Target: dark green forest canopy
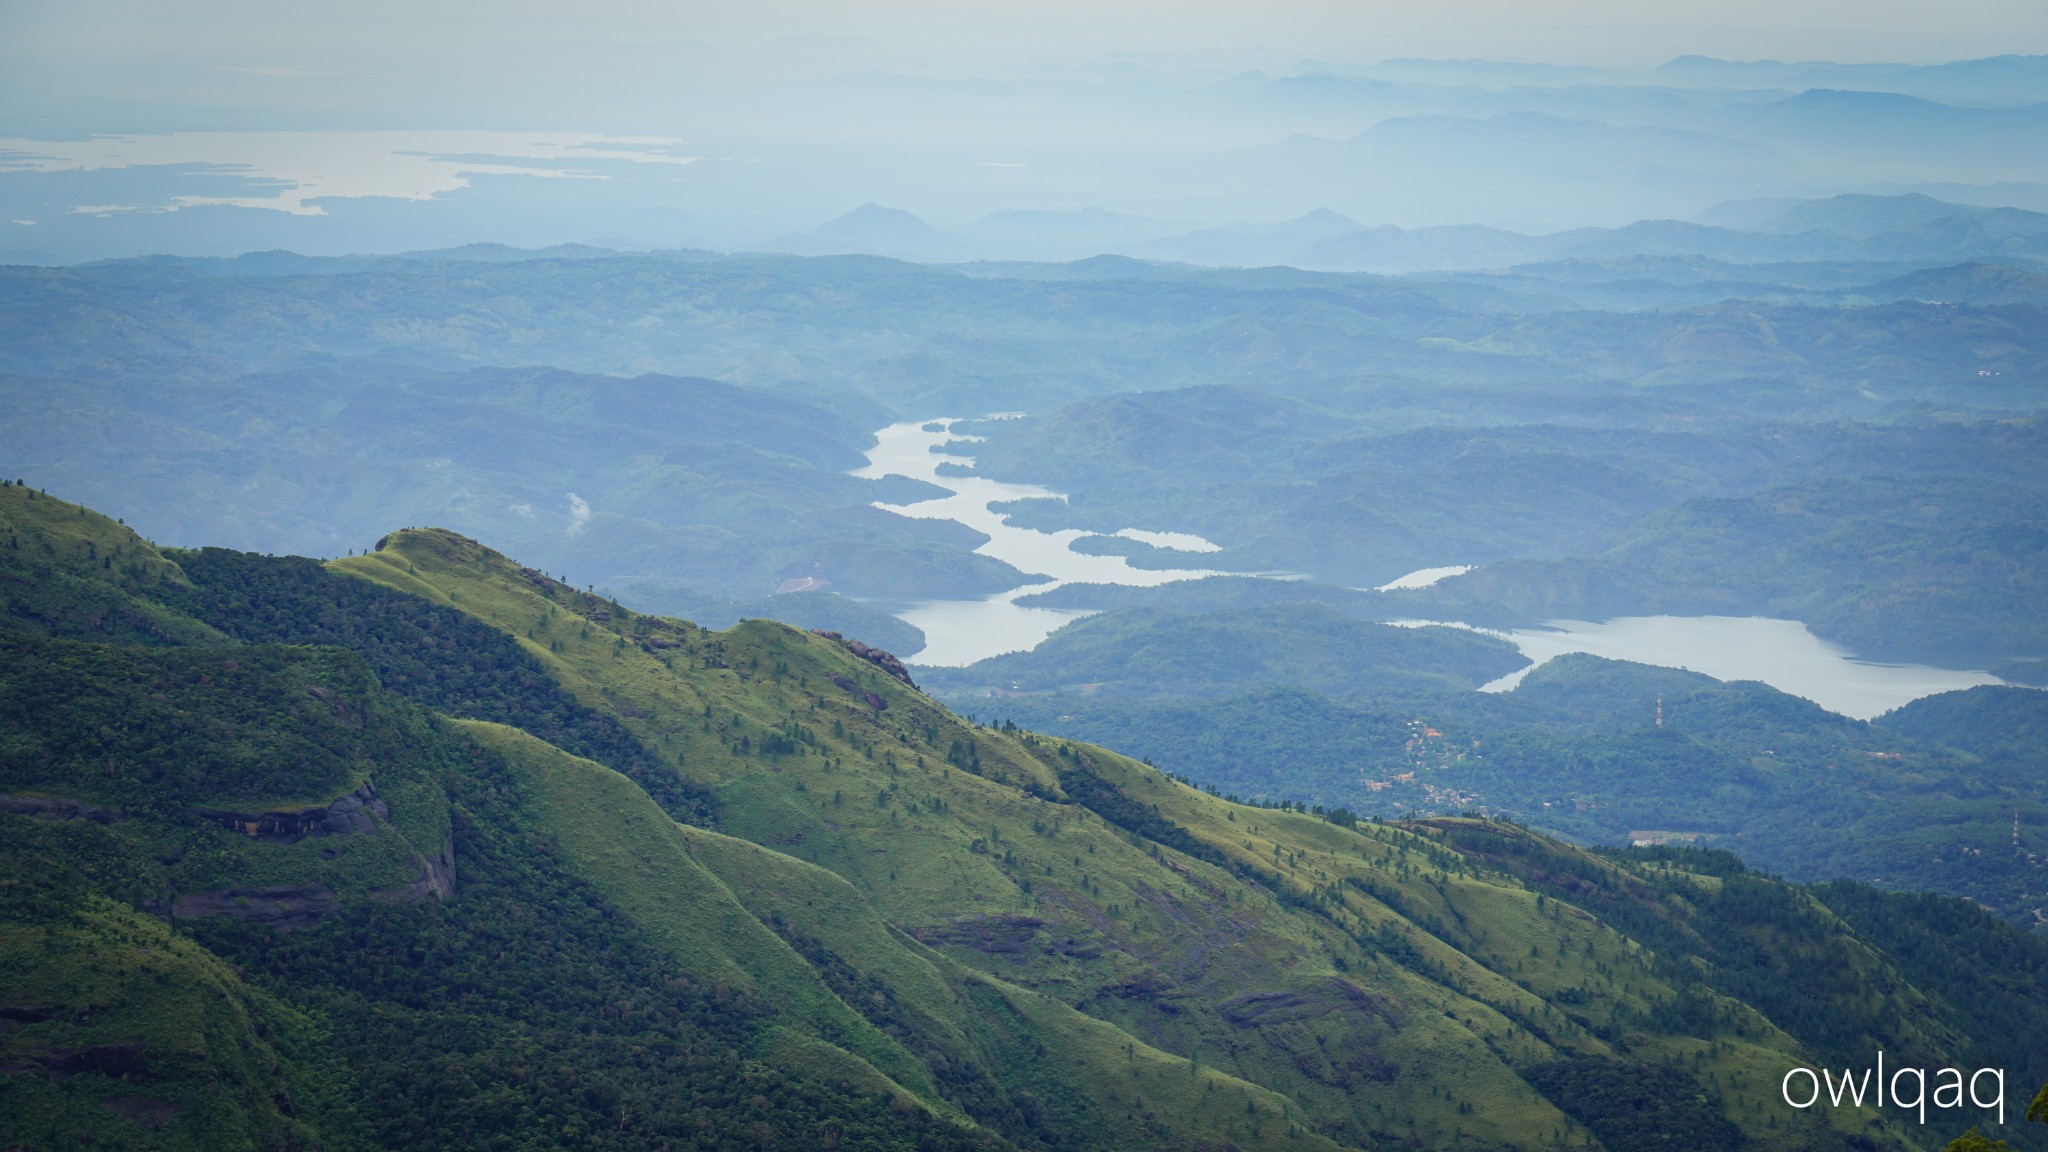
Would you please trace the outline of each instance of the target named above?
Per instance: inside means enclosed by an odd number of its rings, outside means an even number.
[[[455,609],[331,571],[310,558],[266,556],[207,548],[171,551],[191,583],[159,590],[157,598],[247,644],[329,645],[362,654],[387,690],[450,716],[515,724],[569,751],[598,761],[633,778],[679,819],[707,820],[715,802],[664,766],[614,717],[577,702],[514,640]]]
[[[2034,838],[2048,820],[2042,691],[1991,686],[1926,698],[1871,722],[1857,721],[1758,683],[1722,683],[1698,674],[1572,654],[1542,664],[1512,692],[1485,695],[1408,683],[1344,698],[1280,685],[1240,695],[1131,699],[1073,693],[958,699],[957,704],[1046,731],[1123,749],[1229,796],[1340,807],[1373,816],[1476,810],[1499,814],[1590,844],[1620,844],[1639,839],[1724,846],[1761,867],[1807,882],[1849,877],[1898,890],[1926,889],[1970,897],[2025,926],[2038,924],[2046,854]],[[2016,816],[2025,835],[2013,843]]]

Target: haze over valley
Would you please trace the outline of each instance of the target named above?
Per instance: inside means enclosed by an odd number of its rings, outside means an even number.
[[[1962,1152],[2048,1145],[2048,495],[2048,21],[2020,0],[1963,0],[1947,12],[1819,0],[1621,15],[1592,0],[1438,6],[985,5],[535,6],[148,10],[116,1],[0,15],[0,1129],[29,1148],[1117,1150],[1398,1148]],[[1793,1072],[1861,1067],[1883,1051],[1895,1070],[1999,1069],[1999,1104],[1796,1106]]]

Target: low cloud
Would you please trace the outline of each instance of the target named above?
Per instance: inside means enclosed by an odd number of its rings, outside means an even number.
[[[586,500],[573,492],[568,494],[570,506],[570,525],[567,533],[572,536],[579,534],[583,530],[591,515],[591,508]]]

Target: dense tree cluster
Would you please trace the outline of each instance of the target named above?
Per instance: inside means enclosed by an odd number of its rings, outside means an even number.
[[[575,754],[599,761],[631,777],[677,818],[696,823],[711,822],[716,807],[708,792],[695,787],[646,749],[616,718],[581,704],[566,692],[512,638],[455,609],[330,571],[315,560],[206,548],[172,553],[192,580],[191,588],[167,587],[158,594],[171,605],[247,644],[336,645],[362,654],[385,687],[420,704],[449,715],[516,725]]]

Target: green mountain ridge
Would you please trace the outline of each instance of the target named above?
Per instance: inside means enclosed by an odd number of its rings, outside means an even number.
[[[1007,691],[1038,692],[1079,688],[1114,696],[1210,696],[1240,693],[1246,685],[1283,684],[1344,696],[1376,691],[1409,695],[1474,688],[1526,666],[1528,661],[1507,642],[1467,631],[1447,628],[1404,628],[1360,621],[1323,602],[1299,601],[1188,617],[1160,609],[1123,609],[1083,618],[1057,631],[1034,650],[990,658],[965,669],[934,668],[921,673],[927,688],[943,693],[993,687]]]
[[[2048,930],[2048,865],[2036,836],[2048,817],[2048,785],[2041,773],[2048,694],[2029,688],[1990,686],[1927,697],[1870,721],[1854,720],[1758,682],[1720,682],[1702,674],[1577,654],[1561,655],[1528,672],[1512,692],[1480,693],[1410,680],[1401,689],[1342,695],[1303,689],[1283,677],[1258,690],[1200,695],[1111,696],[1070,690],[1031,695],[952,697],[954,704],[1061,736],[1113,746],[1222,792],[1264,803],[1301,802],[1390,819],[1414,813],[1479,812],[1503,816],[1585,844],[1682,843],[1731,849],[1754,866],[1806,883],[1849,877],[1901,891],[1931,890],[1969,899],[2036,933]],[[1354,683],[1387,676],[1367,666],[1353,673]],[[982,679],[972,667],[955,675],[966,683]]]
[[[1623,1083],[1651,1086],[1661,1140],[1697,1147],[1931,1149],[1983,1116],[1947,1117],[1925,1130],[1873,1109],[1794,1112],[1772,1095],[1787,1066],[1866,1061],[1868,1045],[1925,1064],[1999,1063],[2015,1086],[2048,1079],[2029,1038],[2048,1026],[2048,948],[1959,901],[1794,887],[1698,851],[1598,854],[1495,820],[1376,821],[1230,802],[1091,744],[966,722],[842,642],[760,619],[713,632],[574,589],[451,532],[409,529],[329,564],[209,550],[165,553],[88,509],[0,486],[0,786],[1,1118],[31,1146],[322,1148],[1607,1148],[1649,1147]],[[1988,979],[2011,1001],[1995,1020],[1948,1001]],[[1999,1135],[2038,1148],[2014,1110]]]

